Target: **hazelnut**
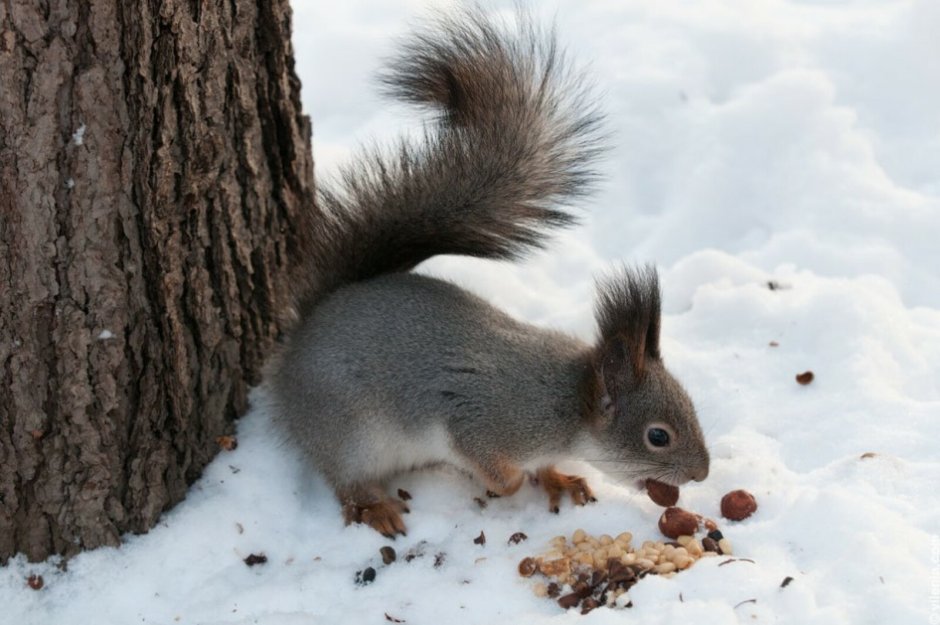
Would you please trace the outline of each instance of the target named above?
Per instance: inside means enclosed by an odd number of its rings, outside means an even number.
[[[721,500],[720,507],[722,516],[730,520],[739,521],[748,518],[757,510],[757,503],[753,495],[744,490],[736,490],[728,493]]]
[[[803,385],[807,385],[811,383],[814,379],[814,373],[811,371],[806,371],[796,375],[796,380],[799,384]]]
[[[538,570],[538,566],[535,560],[530,557],[526,557],[519,563],[518,568],[519,574],[524,577],[530,577]]]
[[[693,535],[698,529],[699,523],[696,515],[680,508],[674,507],[668,507],[662,514],[658,523],[660,531],[666,536],[674,539],[682,535]]]
[[[646,486],[649,497],[657,504],[664,507],[674,506],[678,500],[679,496],[679,491],[678,487],[651,479],[646,479]]]

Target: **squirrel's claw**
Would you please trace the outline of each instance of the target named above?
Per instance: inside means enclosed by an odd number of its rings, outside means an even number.
[[[538,482],[549,496],[549,510],[553,513],[559,513],[561,497],[564,493],[568,493],[574,504],[581,506],[598,501],[583,477],[567,475],[557,472],[552,466],[538,470]]]
[[[406,507],[402,504],[394,500],[386,500],[363,507],[361,515],[361,522],[367,524],[378,531],[386,537],[394,539],[397,534],[406,535],[406,529],[401,517],[401,513]]]
[[[385,498],[381,500],[365,504],[349,503],[344,508],[344,514],[347,524],[355,522],[368,525],[387,538],[394,540],[398,534],[406,536],[406,527],[401,518],[401,514],[411,512],[408,507],[402,500],[391,498]]]

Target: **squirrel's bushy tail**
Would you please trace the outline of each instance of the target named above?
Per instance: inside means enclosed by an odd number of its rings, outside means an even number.
[[[434,255],[453,254],[511,259],[542,245],[548,230],[573,224],[576,219],[561,206],[588,191],[596,176],[593,165],[601,150],[600,117],[579,75],[570,70],[551,32],[543,32],[522,15],[514,27],[492,22],[478,7],[437,18],[404,41],[380,78],[386,94],[439,111],[420,141],[403,140],[393,149],[367,151],[342,170],[337,184],[319,189],[319,211],[313,223],[310,281],[300,304],[310,305],[337,286],[391,272],[406,271]]]

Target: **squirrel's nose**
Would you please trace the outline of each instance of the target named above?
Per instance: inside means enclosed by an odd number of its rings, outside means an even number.
[[[709,467],[707,464],[692,470],[689,475],[691,479],[697,482],[704,481],[707,477],[709,473]]]

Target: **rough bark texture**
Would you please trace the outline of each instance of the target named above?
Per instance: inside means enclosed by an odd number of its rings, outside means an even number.
[[[276,314],[286,299],[287,276],[297,258],[295,224],[313,201],[308,122],[301,111],[290,40],[290,13],[287,0],[0,0],[0,562],[21,551],[33,560],[119,542],[122,532],[145,532],[166,509],[183,498],[186,489],[217,451],[216,439],[246,407],[246,385],[257,381],[264,353],[279,330]]]

